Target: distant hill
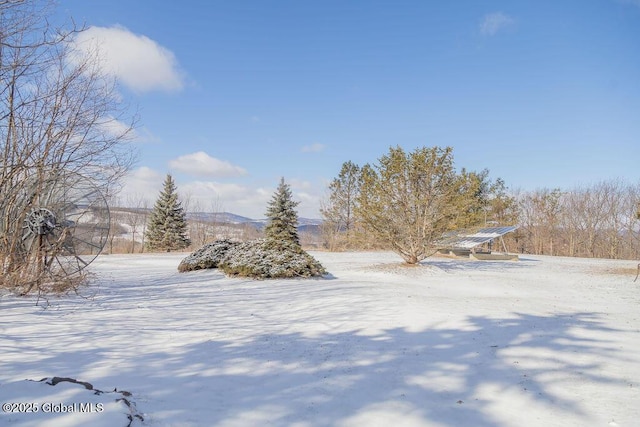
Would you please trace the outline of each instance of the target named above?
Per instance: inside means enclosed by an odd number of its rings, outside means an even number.
[[[207,212],[194,212],[190,213],[187,213],[187,219],[205,222],[240,225],[245,224],[250,224],[254,226],[258,229],[262,229],[266,225],[267,221],[266,219],[254,219],[227,212],[219,212],[215,213]],[[322,223],[322,219],[302,218],[299,218],[298,230],[305,231],[316,232]]]
[[[206,222],[213,222],[233,224],[242,224],[256,221],[253,219],[227,212],[219,212],[215,213],[207,212],[192,212],[187,214],[187,220],[194,220]]]
[[[253,225],[256,229],[260,230],[266,225],[267,219],[254,219],[228,212],[191,212],[186,214],[187,220],[232,225],[240,225],[249,224]],[[301,231],[306,231],[314,233],[318,231],[322,223],[321,219],[306,218],[302,217],[299,220],[298,229]],[[122,213],[120,214],[133,213],[150,213],[152,209],[119,207],[110,207],[112,214]]]

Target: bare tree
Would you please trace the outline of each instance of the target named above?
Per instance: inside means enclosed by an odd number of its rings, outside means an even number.
[[[524,245],[527,251],[533,253],[572,256],[633,259],[640,257],[640,237],[638,231],[640,227],[640,219],[636,217],[640,199],[640,186],[628,184],[620,179],[599,182],[588,186],[579,186],[567,191],[541,189],[519,195],[521,227],[526,231]]]
[[[263,230],[259,230],[254,224],[250,223],[243,223],[239,233],[239,237],[241,241],[248,241],[253,240],[264,237],[264,233]],[[229,238],[233,238],[236,236],[230,236],[229,229],[224,234]]]
[[[139,207],[140,208],[136,209],[137,213],[138,221],[141,227],[139,232],[140,238],[140,253],[144,252],[146,244],[145,238],[147,233],[148,222],[151,211],[149,200],[145,198],[141,198]]]
[[[606,199],[607,197],[605,193],[601,188],[593,187],[579,187],[572,191],[572,197],[576,200],[574,204],[576,209],[569,214],[577,216],[576,224],[578,228],[579,243],[578,250],[578,256],[598,257],[599,238],[606,225],[607,218],[609,214],[609,207]]]
[[[221,215],[224,211],[224,206],[218,195],[217,197],[210,202],[210,211],[212,214],[212,225],[209,232],[211,239],[219,239],[225,237],[220,233],[223,229],[221,222]]]
[[[192,201],[188,194],[183,205],[189,208],[188,214],[189,218],[188,224],[189,226],[189,234],[193,245],[199,247],[214,240],[228,237],[228,233],[225,232],[225,225],[220,223],[220,217],[223,209],[223,205],[218,197],[210,201],[208,208],[203,207],[201,200]]]
[[[130,248],[129,253],[136,253],[136,245],[140,239],[140,251],[142,251],[144,246],[143,238],[149,213],[149,203],[145,197],[141,195],[130,195],[125,203],[128,209],[127,210],[126,221],[129,226],[129,232],[131,236]]]
[[[184,204],[192,209],[189,211],[190,217],[188,222],[189,228],[189,234],[192,244],[198,247],[202,246],[208,242],[211,237],[212,230],[215,226],[210,217],[204,210],[198,200],[194,202]]]
[[[330,250],[334,250],[342,246],[349,247],[352,243],[351,238],[356,228],[356,218],[355,211],[359,194],[360,176],[360,167],[352,162],[350,161],[344,163],[338,176],[329,185],[329,193],[327,199],[322,202],[321,212],[323,219],[322,231]]]
[[[45,181],[61,171],[80,173],[108,194],[114,190],[118,181],[130,168],[135,158],[135,152],[129,143],[133,133],[134,119],[120,102],[114,80],[104,75],[100,69],[96,51],[90,56],[80,54],[73,42],[78,29],[67,31],[51,27],[46,19],[52,8],[40,1],[0,1],[0,195],[0,266],[5,286],[42,279],[20,255],[19,247],[23,222],[28,212],[29,194],[37,194]]]
[[[114,247],[116,242],[116,238],[121,236],[127,232],[123,225],[125,219],[122,211],[114,209],[111,209],[109,219],[109,233],[107,239],[107,253],[112,254],[114,253]],[[115,196],[111,196],[108,200],[109,206],[119,206],[118,198]]]
[[[624,254],[624,258],[636,259],[640,259],[640,183],[629,186],[625,194],[625,209],[627,216],[627,220],[625,221],[624,234],[626,238],[628,251]]]
[[[546,188],[523,194],[519,202],[520,206],[521,218],[522,224],[526,231],[528,236],[526,244],[527,251],[537,254],[548,254],[553,255],[557,248],[557,241],[556,243],[558,225],[560,222],[562,192],[558,189],[550,190]]]

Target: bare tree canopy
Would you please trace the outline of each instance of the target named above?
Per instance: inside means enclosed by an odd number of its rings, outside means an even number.
[[[103,191],[110,191],[131,167],[135,159],[135,151],[130,143],[136,119],[121,102],[114,79],[101,72],[97,49],[87,55],[74,45],[74,38],[82,29],[73,28],[67,30],[50,26],[48,18],[53,10],[49,2],[33,0],[15,1],[0,1],[0,194],[0,266],[5,276],[10,272],[17,278],[24,262],[15,258],[14,250],[19,240],[29,203],[23,199],[25,194],[38,194],[40,185],[63,171],[81,174]]]
[[[135,152],[129,143],[133,133],[134,119],[121,104],[114,79],[102,73],[99,65],[97,48],[87,56],[74,46],[74,37],[81,29],[64,30],[49,27],[46,14],[51,10],[38,1],[9,1],[0,4],[0,112],[0,163],[2,167],[2,182],[12,177],[61,169],[86,175],[100,185],[112,185],[131,167]]]
[[[640,184],[630,184],[618,179],[614,179],[585,186],[578,186],[569,190],[554,189],[550,190],[545,188],[520,194],[518,200],[521,227],[516,249],[520,252],[537,254],[605,258],[634,259],[640,258]]]
[[[352,243],[354,233],[357,225],[355,216],[356,200],[359,193],[360,167],[350,161],[346,161],[342,166],[338,177],[332,180],[328,187],[329,192],[327,200],[322,202],[322,206],[320,210],[323,218],[323,233],[328,241],[328,245],[330,249],[335,249],[339,246],[349,247]]]

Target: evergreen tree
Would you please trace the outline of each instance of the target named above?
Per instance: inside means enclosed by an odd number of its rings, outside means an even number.
[[[154,206],[146,233],[146,245],[149,250],[160,250],[167,251],[183,249],[190,245],[190,241],[187,235],[187,228],[186,215],[179,201],[174,181],[170,174],[167,174],[163,188]]]
[[[268,239],[279,241],[292,242],[299,245],[299,237],[297,232],[298,216],[295,208],[299,203],[292,200],[292,194],[289,185],[285,183],[284,178],[281,178],[280,183],[277,189],[268,205],[266,214],[268,222],[265,228],[265,234]]]
[[[408,264],[414,264],[429,256],[434,250],[432,244],[444,234],[452,225],[461,204],[460,189],[462,181],[456,174],[453,165],[452,149],[448,147],[420,148],[408,154],[400,147],[391,147],[388,154],[380,158],[378,164],[374,166],[366,165],[362,168],[360,186],[356,209],[356,214],[362,221],[367,230],[401,256]]]

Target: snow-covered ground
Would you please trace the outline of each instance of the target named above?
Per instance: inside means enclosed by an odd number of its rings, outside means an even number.
[[[131,416],[133,426],[522,426],[638,426],[640,422],[640,282],[633,283],[635,262],[525,256],[519,261],[469,261],[431,258],[420,267],[400,267],[400,258],[391,253],[313,253],[333,275],[323,279],[258,281],[226,278],[216,270],[177,273],[177,264],[187,254],[113,255],[99,257],[90,268],[96,273],[95,284],[82,295],[50,300],[48,309],[33,305],[35,300],[4,295],[0,299],[0,403],[16,403],[9,410],[38,409],[38,413],[0,413],[0,426],[126,426]],[[46,384],[54,377],[67,377],[92,384],[101,394],[75,383]]]

